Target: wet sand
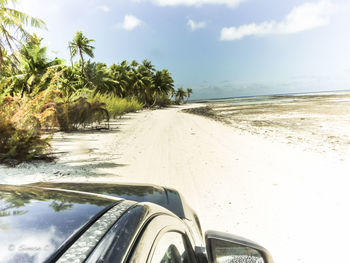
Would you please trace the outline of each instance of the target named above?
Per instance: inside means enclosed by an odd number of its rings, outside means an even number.
[[[335,155],[342,159],[350,157],[350,92],[339,92],[339,93],[296,95],[273,96],[245,98],[239,99],[213,102],[208,104],[217,116],[216,117],[233,127],[253,134],[257,134],[271,140],[291,144],[304,149],[330,155]]]

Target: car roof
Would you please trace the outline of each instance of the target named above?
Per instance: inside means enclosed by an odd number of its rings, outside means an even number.
[[[159,205],[175,214],[177,216],[182,219],[187,219],[193,222],[196,229],[200,236],[199,238],[202,238],[202,232],[200,222],[197,215],[184,199],[182,195],[177,190],[167,187],[161,187],[161,186],[130,183],[126,184],[92,183],[73,183],[69,182],[65,183],[40,182],[28,185],[43,188],[64,189],[100,194],[104,196],[109,196],[115,198],[122,198],[128,200],[139,202],[150,202]]]
[[[181,218],[186,218],[186,209],[187,205],[179,193],[175,190],[170,188],[153,185],[139,184],[120,184],[98,183],[62,183],[40,182],[39,183],[29,184],[27,185],[43,188],[63,189],[70,190],[81,191],[91,193],[101,194],[105,196],[115,197],[138,202],[150,202],[162,206]]]

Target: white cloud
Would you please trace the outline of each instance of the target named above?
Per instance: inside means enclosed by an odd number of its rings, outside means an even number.
[[[258,24],[253,23],[236,27],[224,27],[221,31],[221,40],[239,40],[246,36],[253,36],[251,35],[260,36],[270,34],[288,34],[300,32],[313,29],[319,27],[328,25],[330,22],[330,18],[334,11],[334,7],[329,0],[320,0],[322,1],[311,3],[305,3],[292,9],[292,10],[281,22],[269,21]]]
[[[99,6],[97,8],[105,12],[109,12],[110,10],[111,9],[107,6],[103,5]]]
[[[124,23],[123,21],[122,27],[126,30],[132,30],[141,25],[141,20],[134,16],[130,15],[126,15],[124,18]]]
[[[143,2],[148,1],[160,6],[175,6],[179,5],[192,6],[198,6],[198,7],[206,4],[210,4],[225,5],[229,7],[235,7],[247,0],[134,0],[138,2]]]
[[[191,31],[196,31],[194,30],[205,28],[206,26],[206,22],[202,21],[200,22],[196,22],[191,19],[189,19],[187,23],[188,26],[190,27]]]

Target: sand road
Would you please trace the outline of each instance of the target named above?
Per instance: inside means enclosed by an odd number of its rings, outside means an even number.
[[[181,108],[173,108],[143,112],[126,116],[120,125],[120,131],[103,134],[83,134],[69,135],[69,139],[56,139],[56,150],[65,148],[66,152],[58,162],[50,166],[22,166],[16,169],[0,168],[0,173],[7,174],[5,182],[10,183],[15,182],[16,175],[27,173],[31,181],[45,180],[56,181],[92,181],[149,183],[173,187],[181,191],[189,203],[198,213],[204,229],[214,229],[241,235],[258,242],[270,250],[276,262],[284,263],[301,262],[340,262],[346,255],[350,226],[349,203],[350,199],[349,186],[349,164],[346,160],[340,161],[317,153],[307,152],[296,146],[276,142],[273,138],[266,138],[238,130],[221,123],[201,117],[181,112]],[[86,175],[76,176],[83,168]],[[63,170],[61,176],[57,177],[57,170]],[[101,165],[107,162],[114,165]],[[21,182],[25,181],[22,176]]]

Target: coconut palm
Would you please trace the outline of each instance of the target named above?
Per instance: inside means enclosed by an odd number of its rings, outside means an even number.
[[[157,92],[155,89],[155,86],[153,81],[154,73],[155,69],[151,62],[147,60],[143,60],[142,64],[138,65],[137,71],[144,77],[142,78],[146,80],[142,94],[142,100],[147,106],[151,106],[154,101],[154,97]]]
[[[145,68],[151,72],[152,72],[152,76],[154,71],[155,71],[155,69],[154,65],[151,63],[152,62],[146,59],[145,58],[142,62],[142,64]]]
[[[13,74],[17,69],[16,67],[18,63],[18,59],[17,61],[14,56],[8,54],[6,50],[4,50],[2,54],[3,55],[2,60],[2,64],[0,67],[1,75],[0,80],[2,76],[3,77],[7,77],[13,75]]]
[[[42,20],[32,17],[24,13],[12,8],[8,7],[9,2],[15,4],[19,1],[15,0],[0,0],[0,71],[3,61],[6,50],[10,50],[13,54],[14,47],[17,47],[21,40],[25,39],[31,36],[25,28],[25,26],[29,25],[33,27],[40,28],[44,28],[45,24]]]
[[[152,76],[150,72],[143,66],[142,65],[137,68],[133,68],[131,71],[130,79],[131,88],[134,96],[135,94],[138,99],[138,100],[146,105],[151,105],[151,96],[152,96],[151,92],[153,83],[152,82]]]
[[[161,93],[163,93],[170,94],[170,93],[173,88],[173,84],[174,82],[169,71],[165,69],[161,70],[163,71],[157,71],[154,76],[153,79],[153,81],[157,90]]]
[[[186,92],[181,86],[176,92],[175,96],[176,98],[176,102],[177,104],[181,104],[184,100],[184,99],[186,96]]]
[[[139,65],[139,64],[136,60],[132,60],[130,64],[130,68],[132,69],[136,69]]]
[[[41,40],[34,33],[27,41],[16,54],[18,62],[18,66],[12,71],[12,74],[4,78],[3,83],[10,88],[10,94],[17,91],[21,93],[21,97],[23,97],[25,93],[30,94],[34,91],[34,86],[37,92],[39,92],[46,88],[50,80],[50,72],[53,73],[58,71],[62,65],[63,61],[58,59],[49,60],[46,53],[46,47],[41,46]]]
[[[130,73],[128,68],[128,64],[125,60],[120,64],[114,64],[110,66],[109,70],[110,74],[113,79],[113,80],[117,82],[116,86],[114,87],[115,91],[115,93],[119,95],[121,97],[126,97],[129,95],[130,89],[128,89],[129,85],[128,84],[130,81]]]
[[[85,54],[92,58],[94,57],[94,53],[93,52],[94,48],[90,43],[95,41],[91,39],[89,39],[83,35],[82,31],[77,31],[73,39],[73,41],[69,42],[69,47],[71,58],[71,62],[73,66],[73,59],[79,52],[79,54],[81,61],[81,71],[83,75],[84,73],[84,57],[83,55]]]
[[[90,61],[88,62],[89,68],[89,70],[90,74],[86,74],[93,86],[95,96],[97,93],[106,94],[111,94],[115,96],[121,96],[121,95],[123,91],[123,87],[119,81],[113,77],[109,68],[103,63],[90,63]]]
[[[171,99],[168,97],[172,97],[174,88],[173,89],[173,84],[174,82],[169,71],[165,69],[161,70],[163,71],[156,71],[156,72],[153,77],[154,89],[154,95],[153,93],[154,100],[153,105],[155,105],[157,101],[157,98],[167,98],[167,101]]]
[[[186,92],[186,96],[187,98],[186,102],[187,104],[189,97],[190,99],[190,95],[194,92],[193,91],[191,88],[187,88]]]

